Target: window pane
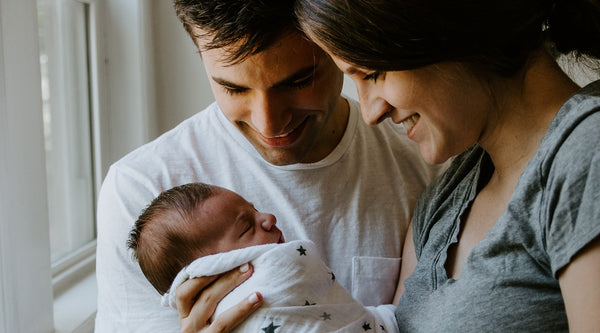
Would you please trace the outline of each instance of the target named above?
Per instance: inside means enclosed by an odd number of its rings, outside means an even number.
[[[40,39],[40,60],[42,72],[42,83],[43,107],[50,228],[51,255],[53,263],[95,239],[95,198],[93,160],[93,152],[89,74],[88,5],[72,0],[38,0]]]

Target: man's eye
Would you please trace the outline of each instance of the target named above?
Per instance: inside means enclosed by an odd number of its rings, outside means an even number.
[[[236,88],[225,87],[224,85],[223,88],[226,94],[231,95],[237,95],[242,93],[246,90],[242,89]]]
[[[309,76],[303,79],[296,81],[293,82],[289,84],[289,87],[296,89],[302,89],[312,84],[314,76],[312,75]]]

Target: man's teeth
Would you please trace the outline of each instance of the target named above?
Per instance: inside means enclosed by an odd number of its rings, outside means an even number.
[[[416,123],[420,117],[418,114],[415,114],[405,120],[401,123],[403,127],[407,130],[410,130]]]
[[[290,135],[291,132],[290,132],[277,136],[272,137],[274,138],[279,138],[288,137],[286,136]]]

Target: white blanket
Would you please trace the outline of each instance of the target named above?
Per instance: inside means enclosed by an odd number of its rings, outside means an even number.
[[[226,296],[220,303],[215,312],[217,316],[252,293],[258,291],[263,295],[264,303],[252,316],[236,329],[236,332],[355,332],[397,332],[392,305],[365,308],[358,302],[336,281],[334,273],[328,268],[320,258],[313,243],[309,241],[293,241],[288,243],[260,245],[199,258],[186,267],[177,275],[168,293],[163,296],[163,305],[175,308],[175,289],[188,278],[220,274],[250,261],[254,268],[254,273],[249,279]]]

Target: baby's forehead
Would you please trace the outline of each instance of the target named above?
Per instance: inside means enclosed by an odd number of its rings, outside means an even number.
[[[234,192],[223,188],[218,188],[214,190],[212,195],[197,205],[195,213],[195,218],[200,222],[204,222],[208,224],[229,224],[233,223],[245,214],[254,210],[254,206],[241,196]]]
[[[219,187],[214,191],[213,192],[213,197],[217,198],[217,200],[227,200],[231,203],[235,205],[252,206],[253,208],[253,204],[246,199],[246,198],[235,192],[231,190]]]

